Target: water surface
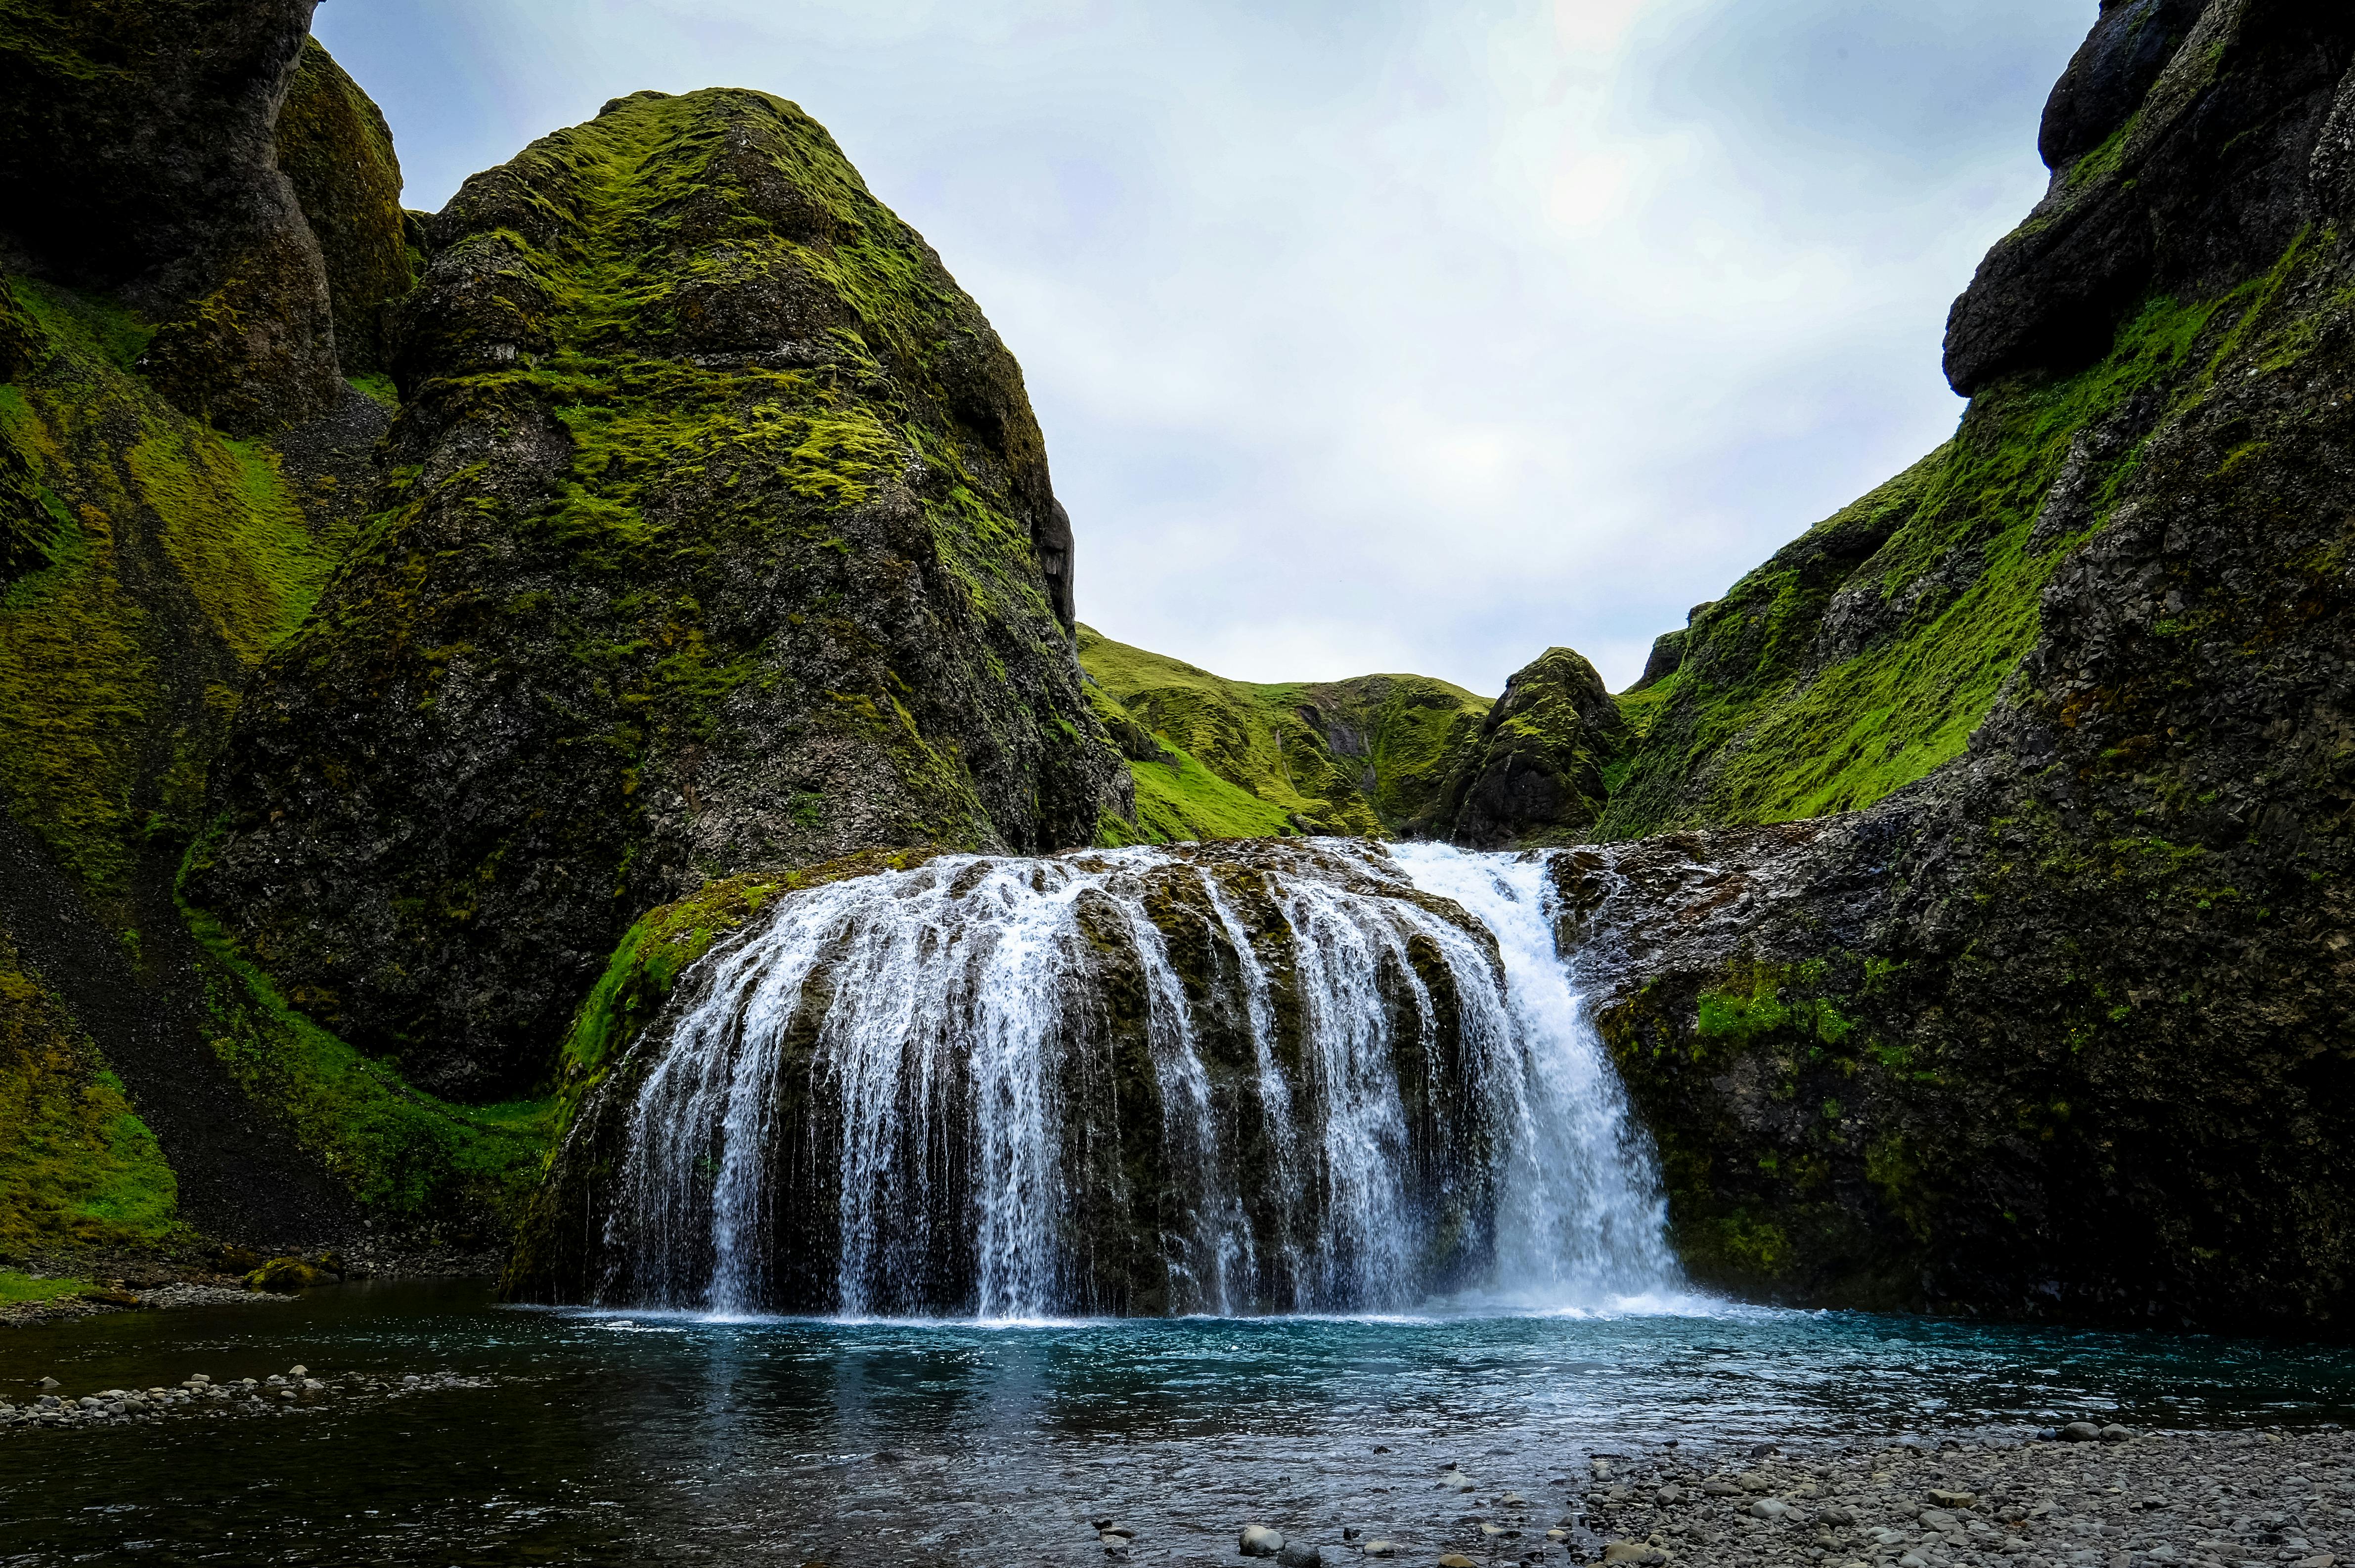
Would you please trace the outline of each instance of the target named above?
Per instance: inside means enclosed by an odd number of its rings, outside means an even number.
[[[1103,1564],[1090,1519],[1113,1516],[1139,1531],[1135,1563],[1231,1563],[1239,1524],[1255,1520],[1337,1543],[1343,1525],[1433,1544],[1515,1488],[1552,1524],[1587,1457],[1675,1440],[1700,1451],[2006,1431],[2083,1414],[2165,1426],[2337,1422],[2355,1409],[2355,1352],[2217,1339],[2073,1333],[1678,1303],[1684,1310],[1555,1316],[981,1324],[748,1320],[500,1308],[476,1285],[340,1287],[290,1305],[124,1315],[11,1332],[0,1341],[0,1379],[58,1375],[72,1392],[284,1371],[449,1371],[497,1377],[497,1385],[293,1416],[0,1436],[0,1563],[577,1563]],[[1481,1482],[1468,1499],[1435,1489],[1437,1470],[1455,1461]]]

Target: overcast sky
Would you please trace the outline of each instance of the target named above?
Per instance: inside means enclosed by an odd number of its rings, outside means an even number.
[[[1791,537],[1944,440],[1961,411],[1938,372],[1944,315],[1987,246],[2026,214],[2044,185],[2033,143],[2042,100],[2097,11],[2082,0],[325,0],[315,31],[388,112],[416,207],[440,207],[466,175],[638,88],[756,87],[793,100],[828,126],[879,196],[927,236],[1020,359],[1077,535],[1080,615],[1104,633],[1248,680],[1324,679],[1382,670],[1428,673],[1487,693],[1551,643],[1587,652],[1615,690],[1638,673],[1649,641]]]

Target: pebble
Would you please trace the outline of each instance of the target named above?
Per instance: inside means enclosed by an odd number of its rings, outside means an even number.
[[[1239,1534],[1238,1549],[1242,1556],[1265,1558],[1277,1556],[1285,1542],[1281,1532],[1268,1527],[1258,1525],[1246,1525]]]

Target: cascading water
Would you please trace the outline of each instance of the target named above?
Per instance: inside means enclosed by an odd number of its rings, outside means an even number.
[[[1544,857],[1286,842],[1084,853],[1040,859],[956,856],[795,894],[702,959],[584,1112],[559,1165],[558,1204],[602,1217],[554,1292],[607,1304],[890,1316],[1401,1310],[1446,1297],[1589,1304],[1673,1287],[1658,1181],[1553,942]]]

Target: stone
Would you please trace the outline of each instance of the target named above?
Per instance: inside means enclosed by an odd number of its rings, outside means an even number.
[[[1604,1564],[1633,1564],[1636,1568],[1656,1568],[1668,1561],[1667,1553],[1645,1542],[1614,1540],[1604,1546],[1602,1560]]]
[[[1788,1503],[1779,1499],[1766,1498],[1752,1502],[1748,1511],[1753,1517],[1772,1522],[1784,1520],[1793,1510]]]
[[[54,1390],[62,1385],[53,1377],[44,1375],[36,1385],[45,1390]]]
[[[1244,1526],[1239,1535],[1238,1549],[1242,1556],[1260,1558],[1275,1558],[1285,1543],[1285,1539],[1281,1532],[1272,1528],[1254,1524]]]
[[[1323,1560],[1320,1549],[1312,1543],[1288,1539],[1275,1555],[1279,1568],[1322,1568]]]
[[[1930,1501],[1942,1509],[1952,1510],[1967,1510],[1976,1506],[1977,1499],[1974,1494],[1949,1490],[1933,1489],[1927,1495]]]
[[[2121,1425],[2113,1424],[2100,1428],[2099,1436],[2102,1441],[2108,1443],[2118,1443],[2129,1441],[2136,1436],[2132,1430]]]
[[[1437,1558],[1437,1568],[1480,1568],[1479,1564],[1470,1558],[1459,1552],[1448,1552]]]
[[[2061,1428],[2061,1436],[2065,1441],[2073,1443],[2099,1441],[2102,1436],[2102,1428],[2091,1422],[2078,1421],[2067,1424]]]
[[[1497,1499],[1499,1507],[1527,1507],[1527,1499],[1518,1493],[1508,1492]]]
[[[1361,1549],[1364,1555],[1370,1557],[1388,1558],[1397,1555],[1401,1549],[1399,1544],[1385,1538],[1375,1538],[1365,1542]]]

